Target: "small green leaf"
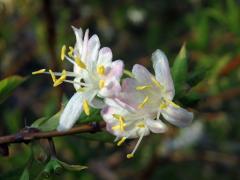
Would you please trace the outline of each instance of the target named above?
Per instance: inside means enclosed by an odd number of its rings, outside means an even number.
[[[24,78],[20,76],[12,76],[10,77],[9,77],[0,81],[0,104],[4,102],[13,92],[20,84],[24,82],[26,78]]]
[[[87,166],[77,165],[71,165],[59,160],[57,160],[66,170],[73,171],[80,171],[87,168]]]
[[[55,130],[57,128],[59,121],[60,115],[62,111],[60,111],[53,116],[49,118],[46,118],[44,117],[37,120],[30,126],[33,127],[40,129],[42,131],[48,131]]]
[[[185,43],[184,43],[179,53],[175,59],[172,69],[172,73],[175,87],[176,94],[178,94],[186,87],[184,87],[186,82],[187,76],[187,71],[188,67],[187,63],[186,48]]]
[[[29,180],[30,176],[29,177],[29,172],[28,167],[26,167],[23,172],[20,178],[20,180]]]
[[[98,109],[91,108],[90,111],[91,112],[89,116],[88,117],[85,113],[81,113],[80,117],[78,121],[80,123],[85,123],[94,122],[98,122],[102,120],[100,113],[100,110]]]

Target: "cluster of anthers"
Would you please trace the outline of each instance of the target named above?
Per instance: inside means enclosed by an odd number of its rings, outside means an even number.
[[[52,78],[54,87],[66,82],[74,84],[76,92],[66,105],[60,118],[58,129],[60,131],[65,131],[71,128],[78,119],[83,110],[86,115],[90,115],[90,106],[96,108],[102,109],[101,114],[106,124],[106,130],[116,136],[117,145],[120,146],[126,139],[139,138],[132,152],[127,155],[127,159],[133,157],[143,137],[151,133],[162,133],[166,131],[167,127],[162,120],[163,118],[174,125],[181,127],[187,126],[193,120],[193,113],[187,111],[176,104],[172,101],[175,94],[174,87],[167,58],[161,50],[156,50],[152,56],[153,67],[155,72],[155,76],[150,73],[145,67],[137,64],[133,66],[132,72],[129,72],[130,77],[123,80],[120,86],[120,79],[123,73],[123,63],[120,59],[112,62],[112,53],[110,48],[105,47],[100,49],[100,44],[97,34],[89,38],[88,29],[83,36],[82,28],[78,29],[73,26],[77,41],[74,48],[70,46],[68,53],[66,46],[62,46],[61,57],[62,60],[66,59],[73,64],[73,71],[71,72],[64,70],[61,73],[50,70],[48,72],[44,69],[32,73],[37,74],[41,73],[50,74]],[[69,76],[72,80],[67,79]]]

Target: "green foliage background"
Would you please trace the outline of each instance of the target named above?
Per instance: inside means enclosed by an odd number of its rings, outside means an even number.
[[[64,137],[54,139],[56,146],[58,158],[67,163],[84,165],[89,167],[81,171],[70,171],[64,170],[61,175],[50,174],[50,179],[169,179],[203,179],[210,180],[238,179],[240,175],[239,169],[240,139],[240,69],[240,2],[236,0],[195,0],[143,1],[131,0],[113,1],[91,0],[87,1],[69,0],[35,0],[0,0],[0,128],[0,134],[4,135],[17,132],[25,126],[29,126],[37,119],[41,118],[40,124],[51,118],[50,123],[46,124],[43,129],[51,130],[62,104],[74,93],[74,88],[67,83],[53,89],[50,77],[46,76],[31,76],[31,72],[43,68],[58,70],[64,68],[71,69],[70,65],[66,63],[62,64],[59,53],[62,45],[74,45],[75,39],[71,25],[85,29],[89,28],[91,34],[97,33],[103,46],[111,47],[114,55],[114,59],[123,59],[127,69],[131,70],[134,63],[142,64],[151,69],[150,55],[155,49],[160,48],[165,52],[169,58],[176,89],[175,101],[194,112],[195,116],[193,126],[181,130],[169,124],[169,131],[164,134],[151,135],[146,137],[138,150],[134,159],[127,160],[125,156],[127,152],[131,151],[135,141],[130,141],[119,147],[112,143],[113,137],[106,133],[86,134]],[[47,167],[42,161],[47,155],[43,153],[46,142],[35,142],[31,145],[21,144],[10,145],[10,157],[0,157],[0,179],[19,179],[22,174],[22,179],[44,178],[35,175]],[[33,152],[34,161],[29,172],[25,168],[30,166],[29,161]],[[84,120],[87,122],[100,119],[94,118]]]

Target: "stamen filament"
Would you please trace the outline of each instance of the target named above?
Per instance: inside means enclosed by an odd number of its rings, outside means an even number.
[[[130,154],[127,154],[127,158],[130,159],[128,158],[133,158],[135,153],[141,142],[143,138],[144,134],[144,133],[143,131],[138,141],[133,150]]]
[[[157,81],[155,77],[152,77],[151,79],[154,84],[161,89],[165,88],[160,84],[161,83]]]
[[[46,70],[47,69],[42,69],[32,72],[33,75],[40,74],[44,73]]]

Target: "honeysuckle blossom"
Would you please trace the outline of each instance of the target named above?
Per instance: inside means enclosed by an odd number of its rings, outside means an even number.
[[[77,120],[82,112],[83,110],[88,116],[90,113],[90,106],[97,108],[102,108],[105,104],[98,97],[102,98],[109,97],[113,97],[120,92],[121,88],[119,82],[123,72],[123,63],[120,59],[112,62],[112,52],[110,48],[106,47],[100,48],[100,42],[98,36],[94,35],[89,38],[89,32],[87,29],[84,35],[82,29],[78,29],[72,26],[76,37],[76,43],[74,48],[70,46],[68,51],[65,45],[62,47],[61,56],[62,60],[66,59],[68,61],[73,64],[73,72],[64,70],[61,72],[52,72],[52,69],[48,72],[44,69],[34,72],[32,74],[45,73],[50,74],[54,83],[54,87],[59,85],[65,82],[73,84],[76,92],[69,101],[63,111],[60,118],[58,129],[60,131],[65,131],[71,128]]]
[[[148,135],[150,132],[155,133],[162,133],[166,131],[167,127],[162,121],[162,117],[169,122],[180,127],[184,127],[191,123],[193,117],[193,113],[189,112],[172,102],[175,93],[173,81],[171,76],[167,58],[163,52],[157,49],[152,56],[153,67],[155,72],[155,76],[150,73],[146,68],[140,65],[134,65],[132,72],[133,78],[127,78],[123,80],[121,93],[119,93],[117,97],[109,98],[105,100],[108,106],[103,109],[101,113],[107,124],[106,127],[108,131],[116,136],[118,141],[117,145],[121,145],[127,138],[139,138],[139,139],[132,152],[127,155],[127,159],[133,157],[135,152],[144,136]]]

